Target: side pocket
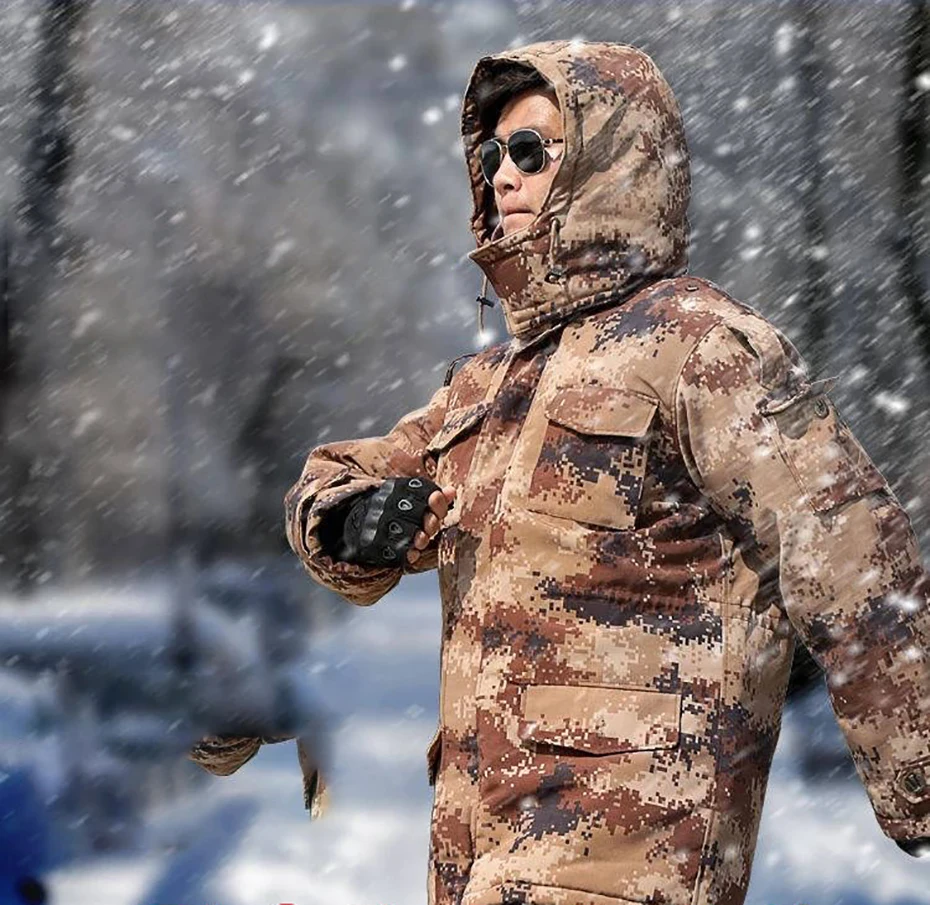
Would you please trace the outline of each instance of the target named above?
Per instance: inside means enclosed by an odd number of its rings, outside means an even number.
[[[594,755],[677,747],[679,743],[682,698],[680,693],[625,687],[534,684],[526,686],[517,734],[526,742],[558,746]]]
[[[440,764],[442,743],[442,731],[440,725],[436,730],[428,746],[426,754],[427,764],[427,776],[429,785],[434,786]]]

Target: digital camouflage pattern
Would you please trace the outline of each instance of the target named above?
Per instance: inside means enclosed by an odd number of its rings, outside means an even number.
[[[315,445],[285,502],[288,540],[314,579],[356,605],[373,605],[409,572],[437,568],[442,607],[439,725],[426,756],[434,791],[429,858],[429,905],[621,905],[626,902],[737,905],[744,899],[797,636],[823,667],[835,712],[882,831],[895,840],[930,835],[930,721],[927,714],[930,587],[908,516],[827,395],[836,378],[815,381],[788,338],[765,318],[712,283],[687,274],[689,160],[679,113],[670,89],[649,57],[628,45],[551,41],[479,60],[464,97],[463,135],[475,201],[473,256],[497,291],[512,338],[476,354],[421,408],[406,415],[385,436]],[[489,222],[492,204],[475,165],[477,96],[504,65],[536,66],[556,88],[565,120],[566,152],[544,212],[527,228],[502,238]],[[321,548],[317,530],[325,510],[393,475],[423,475],[457,490],[456,504],[416,564],[375,568],[334,561]]]
[[[254,737],[225,735],[209,735],[199,740],[188,752],[188,757],[209,772],[221,776],[231,775],[257,754],[263,744],[270,744],[293,740],[292,735]],[[314,739],[296,738],[298,760],[303,776],[303,790],[304,804],[312,819],[322,816],[328,808],[329,793],[318,765],[321,759]]]

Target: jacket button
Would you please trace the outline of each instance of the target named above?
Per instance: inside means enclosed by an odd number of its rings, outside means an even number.
[[[916,770],[906,774],[902,780],[902,784],[905,790],[913,794],[920,794],[926,789],[926,779],[922,770]]]

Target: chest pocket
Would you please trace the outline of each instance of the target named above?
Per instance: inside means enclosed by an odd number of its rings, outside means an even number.
[[[626,389],[587,385],[557,387],[544,404],[545,420],[542,427],[542,440],[526,492],[525,505],[530,510],[610,528],[629,529],[634,527],[645,476],[651,427],[658,401]]]

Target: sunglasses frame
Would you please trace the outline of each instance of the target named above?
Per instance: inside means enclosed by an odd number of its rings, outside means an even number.
[[[534,175],[542,171],[545,167],[547,157],[550,161],[554,159],[546,150],[550,145],[564,143],[565,138],[544,138],[537,130],[528,127],[515,130],[507,140],[496,137],[492,137],[481,142],[475,152],[482,175],[486,184],[493,188],[493,179],[509,152],[509,143],[517,134],[528,132],[535,136],[539,141],[544,151],[543,165],[537,170],[526,170],[522,167],[511,157],[518,170],[526,175]],[[494,175],[489,180],[482,164],[482,148],[489,143],[497,144],[500,155],[500,161]]]

